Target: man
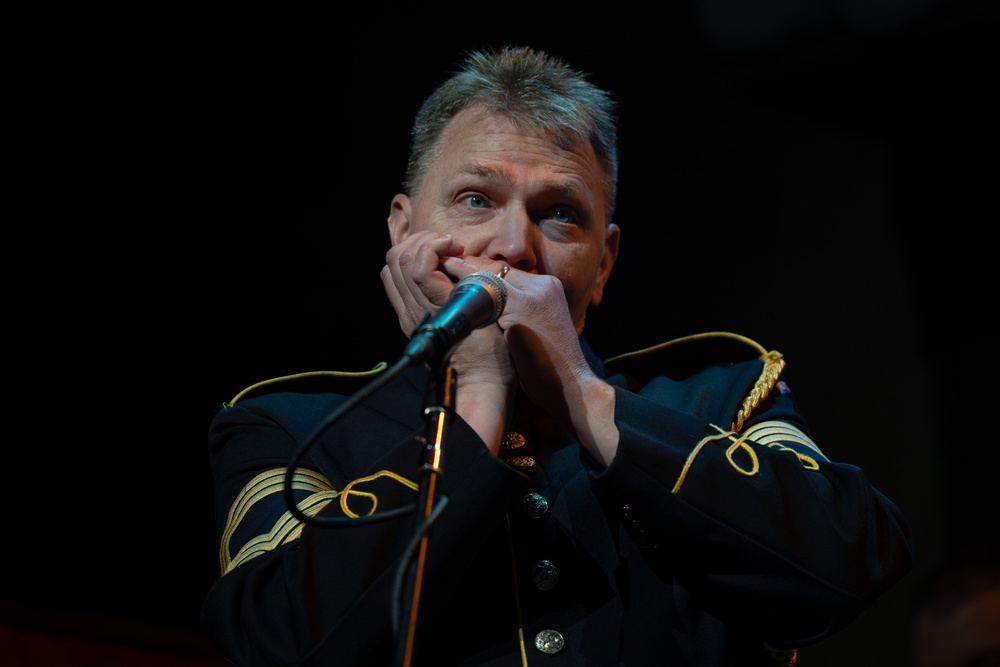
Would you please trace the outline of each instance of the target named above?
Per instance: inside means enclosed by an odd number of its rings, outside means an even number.
[[[618,254],[620,230],[613,220],[618,174],[614,102],[582,74],[543,52],[513,47],[469,54],[461,69],[428,97],[417,114],[404,190],[391,201],[383,283],[404,334],[414,334],[454,295],[455,286],[478,277],[498,301],[499,317],[429,357],[359,378],[371,381],[362,397],[360,380],[330,373],[320,388],[293,377],[251,388],[226,405],[213,422],[209,436],[220,537],[220,578],[206,598],[202,622],[225,656],[238,665],[757,665],[794,664],[796,648],[824,639],[848,624],[911,568],[910,529],[894,504],[872,487],[858,467],[828,460],[812,440],[785,381],[783,356],[736,334],[705,334],[601,362],[582,337],[588,309],[599,305]]]

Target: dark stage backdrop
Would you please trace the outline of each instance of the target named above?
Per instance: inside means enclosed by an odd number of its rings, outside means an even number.
[[[30,183],[8,247],[14,381],[7,399],[10,460],[4,492],[7,576],[0,590],[0,608],[8,625],[212,654],[198,631],[198,613],[217,565],[205,440],[209,421],[224,400],[263,378],[318,369],[360,370],[398,359],[404,342],[378,279],[388,239],[385,220],[404,171],[411,115],[430,88],[452,70],[465,49],[504,42],[530,44],[564,57],[614,93],[620,104],[620,258],[603,303],[588,319],[589,339],[602,357],[705,330],[736,330],[786,354],[788,376],[821,446],[833,458],[856,462],[908,514],[916,535],[917,571],[837,638],[802,651],[807,667],[902,665],[908,598],[917,579],[949,554],[996,548],[995,356],[992,331],[996,161],[997,10],[993,2],[743,3],[703,0],[660,11],[574,19],[554,15],[498,19],[480,10],[442,19],[361,11],[332,18],[148,16],[119,31],[103,24],[41,32],[25,62],[43,71],[25,77],[22,179]]]

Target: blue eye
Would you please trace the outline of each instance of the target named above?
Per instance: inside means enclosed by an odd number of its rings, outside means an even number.
[[[558,210],[553,212],[551,217],[558,222],[565,223],[571,223],[575,217],[569,212],[564,210]]]
[[[477,195],[470,195],[467,199],[469,205],[473,208],[485,208],[487,204],[485,198],[481,196]]]

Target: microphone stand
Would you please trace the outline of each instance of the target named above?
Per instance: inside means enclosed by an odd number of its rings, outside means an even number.
[[[437,479],[441,472],[442,454],[448,426],[454,410],[455,388],[455,373],[446,360],[436,364],[437,371],[432,374],[428,384],[427,400],[424,411],[427,421],[426,448],[424,454],[426,458],[421,471],[421,482],[418,490],[416,529],[420,539],[414,564],[408,567],[408,583],[405,589],[410,591],[408,618],[401,642],[397,647],[399,658],[398,664],[409,667],[413,658],[413,651],[416,634],[421,592],[429,540],[430,526],[428,521],[435,507]],[[406,610],[405,602],[402,608]]]

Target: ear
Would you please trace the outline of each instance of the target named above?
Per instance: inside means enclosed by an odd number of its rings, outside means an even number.
[[[598,306],[602,300],[604,288],[610,276],[614,264],[617,258],[619,249],[620,228],[615,223],[609,223],[605,232],[605,237],[603,251],[596,279],[590,301],[590,306]]]
[[[410,228],[410,223],[412,216],[412,211],[410,198],[404,194],[397,194],[392,199],[388,221],[388,229],[390,236],[391,244],[396,245],[407,238]]]

